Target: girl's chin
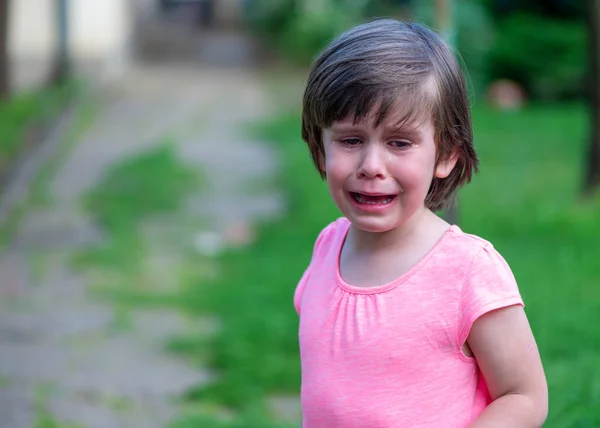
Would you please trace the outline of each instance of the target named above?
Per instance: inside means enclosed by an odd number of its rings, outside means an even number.
[[[405,228],[413,224],[417,217],[422,215],[425,211],[417,209],[409,215],[400,212],[389,213],[386,215],[371,215],[362,213],[358,213],[353,210],[348,210],[345,214],[346,218],[351,222],[353,226],[358,230],[370,233],[383,233]]]
[[[346,216],[355,228],[363,232],[372,233],[383,233],[392,231],[397,229],[402,226],[402,223],[398,221],[392,221],[387,219],[379,218],[368,218],[366,219],[359,216]]]

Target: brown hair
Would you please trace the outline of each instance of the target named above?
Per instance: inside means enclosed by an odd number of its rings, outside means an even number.
[[[319,167],[319,161],[324,155],[322,131],[334,122],[352,117],[356,122],[371,114],[375,115],[377,126],[391,113],[397,114],[398,101],[407,108],[401,117],[401,123],[410,123],[431,118],[434,124],[437,150],[436,163],[447,160],[455,150],[458,154],[458,162],[448,177],[441,179],[434,177],[425,202],[427,207],[435,211],[448,206],[457,189],[470,181],[473,173],[477,171],[478,160],[473,144],[473,136],[469,102],[465,83],[461,68],[450,50],[437,34],[423,25],[391,19],[379,19],[355,27],[340,35],[317,57],[312,66],[303,98],[302,123],[302,137],[308,145],[313,161],[324,179],[325,174]]]

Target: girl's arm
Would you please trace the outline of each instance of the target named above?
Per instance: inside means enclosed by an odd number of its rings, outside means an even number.
[[[475,421],[468,428],[534,428],[541,427],[546,419],[548,410],[548,394],[546,380],[537,346],[522,306],[512,306],[486,313],[474,323],[468,337],[467,342],[475,357],[485,379],[493,401]]]

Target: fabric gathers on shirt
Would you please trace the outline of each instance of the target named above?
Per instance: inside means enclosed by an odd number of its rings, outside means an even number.
[[[464,428],[478,416],[491,401],[486,385],[475,359],[464,355],[462,349],[474,322],[485,313],[504,307],[523,304],[515,279],[507,263],[489,242],[476,236],[464,233],[458,226],[452,225],[433,248],[405,274],[388,284],[369,288],[352,286],[342,279],[339,267],[339,256],[351,222],[341,218],[326,227],[317,237],[312,258],[295,291],[294,304],[300,317],[299,338],[302,372],[301,398],[304,428]]]

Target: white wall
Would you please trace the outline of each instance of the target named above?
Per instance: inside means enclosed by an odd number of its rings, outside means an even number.
[[[16,58],[41,57],[47,56],[54,44],[53,16],[53,0],[14,0],[9,2],[9,43],[8,47],[10,55]]]
[[[127,0],[71,0],[71,47],[74,54],[78,57],[109,57],[125,50],[128,43],[129,34],[132,23]],[[37,0],[41,2],[50,0]]]
[[[128,61],[133,18],[129,0],[68,0],[69,8],[69,47],[75,64],[94,65],[101,72],[118,72]],[[27,63],[30,68],[36,64],[42,68],[49,62],[56,44],[55,22],[56,18],[55,0],[12,0],[10,4],[9,27],[9,42],[8,49],[13,62],[23,64]],[[17,80],[22,73],[13,72]]]

